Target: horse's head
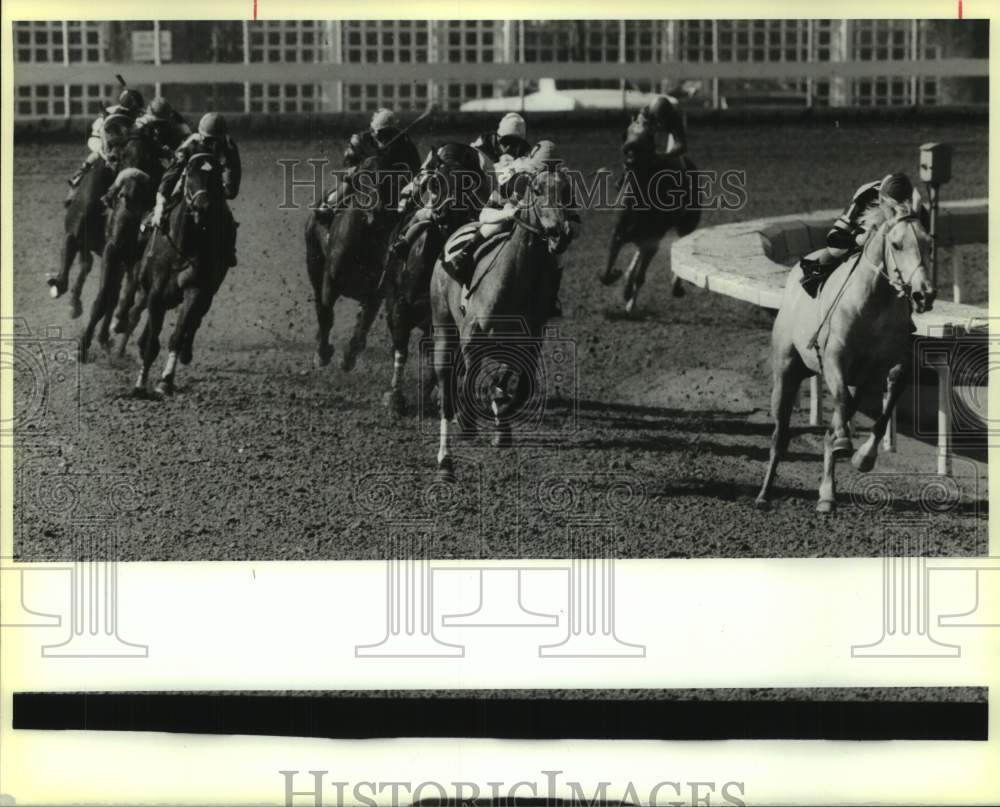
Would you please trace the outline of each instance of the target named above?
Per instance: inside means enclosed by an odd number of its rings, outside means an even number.
[[[887,217],[883,212],[884,220],[866,246],[867,257],[884,275],[901,296],[905,296],[911,301],[915,311],[919,313],[931,310],[936,294],[930,275],[930,254],[932,239],[924,227],[919,216],[907,206],[892,209]],[[871,254],[877,249],[881,254]]]
[[[481,169],[474,149],[462,143],[449,143],[432,151],[431,158],[425,165],[416,183],[419,195],[419,203],[434,210],[435,219],[440,223],[446,222],[452,212],[465,213],[479,208],[478,198],[483,192],[486,178]]]
[[[406,176],[405,170],[390,163],[386,153],[382,152],[365,157],[358,165],[352,181],[355,191],[351,198],[351,204],[364,210],[369,224],[374,223],[379,214],[385,210],[395,208],[402,185],[412,177]]]
[[[152,207],[154,192],[152,182],[148,174],[138,168],[128,167],[119,172],[106,196],[111,207],[122,207],[130,213],[141,215]]]
[[[572,223],[580,221],[576,208],[571,180],[564,170],[554,162],[547,162],[543,168],[531,174],[522,174],[516,179],[515,192],[521,196],[522,206],[528,208],[547,241],[549,252],[556,254],[563,252],[568,246],[573,236]]]
[[[622,147],[623,165],[626,171],[635,170],[649,163],[655,151],[655,142],[653,130],[648,122],[643,118],[638,118],[628,126]]]
[[[185,203],[188,211],[195,223],[201,225],[210,212],[225,202],[225,196],[223,186],[221,163],[212,155],[207,153],[199,153],[192,156],[185,167],[183,189]]]
[[[113,170],[117,170],[122,150],[128,141],[132,128],[132,119],[126,115],[118,113],[109,114],[104,120],[101,129],[101,148],[107,163]]]

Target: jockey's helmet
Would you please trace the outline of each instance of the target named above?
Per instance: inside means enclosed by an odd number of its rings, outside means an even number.
[[[393,111],[387,108],[379,108],[373,115],[370,122],[370,128],[372,133],[377,135],[387,129],[398,129],[399,123],[397,116]]]
[[[144,100],[141,94],[137,91],[133,89],[125,89],[120,95],[118,101],[119,105],[133,113],[137,114],[141,112],[144,106]]]
[[[523,143],[526,141],[526,124],[524,119],[520,114],[511,112],[505,115],[499,123],[497,130],[497,135],[498,141],[502,144],[507,137]]]
[[[172,116],[173,112],[173,108],[166,99],[161,96],[158,96],[153,98],[149,105],[148,110],[154,117],[166,120]]]
[[[530,163],[540,168],[547,164],[553,163],[559,159],[557,153],[556,147],[553,141],[547,140],[541,140],[535,146],[530,153],[528,158]]]
[[[913,186],[909,178],[904,173],[892,173],[883,178],[879,187],[879,194],[881,198],[898,204],[903,204],[912,201],[914,190]]]
[[[228,132],[228,128],[225,120],[220,113],[210,112],[203,115],[199,122],[198,129],[199,134],[205,137],[220,138],[227,136]]]
[[[660,95],[655,98],[647,105],[645,117],[646,117],[657,123],[661,122],[673,111],[672,102],[667,96]]]

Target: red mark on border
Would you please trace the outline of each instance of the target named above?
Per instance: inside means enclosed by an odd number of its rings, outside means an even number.
[[[252,20],[257,20],[257,14],[258,4],[257,0],[253,0],[252,9]],[[961,19],[961,0],[959,0],[959,16]]]
[[[958,0],[958,18],[959,20],[963,19],[963,0]],[[256,6],[256,0],[255,1]]]

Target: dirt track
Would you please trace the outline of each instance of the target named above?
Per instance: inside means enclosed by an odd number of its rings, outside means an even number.
[[[670,298],[666,248],[653,263],[636,319],[621,318],[620,286],[607,290],[595,281],[609,235],[611,213],[585,211],[583,236],[569,250],[562,296],[566,317],[558,326],[574,363],[539,423],[518,430],[514,449],[498,453],[483,439],[461,444],[460,484],[449,491],[433,484],[437,420],[392,419],[380,404],[393,362],[382,315],[353,374],[312,368],[314,317],[303,257],[304,210],[279,210],[281,175],[276,159],[340,155],[342,142],[242,140],[245,176],[234,211],[240,223],[239,258],[197,339],[194,364],[179,371],[177,396],[161,403],[124,399],[136,374],[135,352],[119,365],[104,359],[79,368],[80,396],[52,401],[39,428],[23,432],[18,451],[17,555],[26,560],[65,559],[80,521],[113,518],[121,525],[117,555],[126,560],[379,558],[386,553],[387,524],[416,523],[434,531],[436,557],[558,557],[570,554],[566,528],[581,516],[617,524],[620,556],[869,556],[883,552],[884,526],[905,520],[909,535],[926,534],[928,553],[954,555],[986,551],[986,466],[958,457],[954,485],[938,487],[930,447],[908,438],[866,478],[839,464],[840,508],[832,518],[814,514],[822,443],[800,414],[772,513],[753,509],[769,441],[769,314],[744,304],[692,289],[681,301]],[[985,125],[859,128],[824,126],[727,128],[693,132],[693,155],[701,168],[746,170],[749,201],[745,210],[705,215],[703,224],[841,206],[857,184],[898,168],[916,174],[917,144],[940,139],[957,147],[949,198],[986,196],[987,132]],[[75,337],[83,321],[71,321],[65,301],[49,301],[44,276],[57,266],[65,178],[80,159],[81,146],[20,144],[15,148],[14,310],[36,336],[52,325]],[[616,132],[572,135],[555,133],[568,165],[587,171],[616,164]],[[340,302],[334,332],[338,352],[354,322],[355,303]],[[17,374],[17,401],[31,400],[30,374]],[[408,398],[416,400],[416,349],[410,361]],[[96,267],[84,300],[87,307],[96,287]]]

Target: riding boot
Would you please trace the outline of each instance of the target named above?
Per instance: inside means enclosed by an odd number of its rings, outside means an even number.
[[[84,161],[79,168],[68,181],[69,186],[74,189],[78,187],[83,177],[91,167],[91,163],[88,161]]]
[[[422,222],[411,222],[401,236],[390,246],[389,253],[391,258],[402,260],[406,258],[416,241],[425,228],[424,226],[420,226]]]
[[[457,279],[466,285],[471,281],[472,261],[475,252],[486,240],[477,229],[471,238],[451,260],[444,263],[445,268]]]

